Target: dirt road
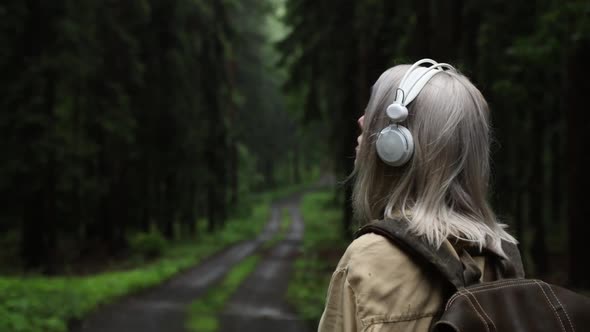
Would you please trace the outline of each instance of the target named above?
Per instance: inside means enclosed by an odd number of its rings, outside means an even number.
[[[291,216],[291,226],[285,238],[279,244],[267,251],[255,270],[244,282],[230,300],[221,316],[221,332],[248,331],[257,331],[305,332],[309,331],[308,327],[301,321],[297,317],[290,306],[286,303],[285,298],[294,260],[299,250],[300,243],[303,237],[304,226],[299,207],[299,200],[292,200],[286,204]]]

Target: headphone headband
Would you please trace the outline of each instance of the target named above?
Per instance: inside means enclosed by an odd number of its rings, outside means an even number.
[[[439,72],[444,71],[444,69],[451,70],[455,70],[454,67],[446,63],[437,63],[436,61],[429,59],[423,59],[413,64],[403,77],[397,90],[396,91],[396,102],[405,106],[412,102],[413,100],[419,93],[433,76]],[[432,64],[428,67],[419,66],[425,63]],[[400,89],[403,97],[399,98],[399,93]]]

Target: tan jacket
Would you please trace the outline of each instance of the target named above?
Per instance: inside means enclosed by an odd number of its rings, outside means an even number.
[[[325,309],[319,325],[318,332],[330,332],[334,331],[345,332],[359,331],[384,332],[427,332],[434,317],[440,314],[444,306],[442,278],[427,272],[424,268],[418,265],[406,254],[382,236],[374,234],[365,234],[351,243],[344,254],[332,276],[327,296]],[[484,257],[474,257],[479,269],[484,272]],[[443,245],[452,246],[447,240]]]

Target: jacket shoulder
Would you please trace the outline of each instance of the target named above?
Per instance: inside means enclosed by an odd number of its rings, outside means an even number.
[[[386,322],[406,321],[423,317],[431,317],[438,313],[443,304],[443,284],[441,279],[433,275],[416,262],[400,248],[381,235],[367,233],[354,240],[347,249],[339,265],[339,269],[347,271],[347,280],[356,297],[360,318],[364,325]]]

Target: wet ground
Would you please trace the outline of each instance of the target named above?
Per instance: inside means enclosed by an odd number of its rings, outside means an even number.
[[[284,300],[292,264],[303,235],[303,223],[299,209],[299,197],[295,197],[273,204],[270,219],[264,230],[256,239],[235,245],[211,257],[195,267],[148,291],[124,299],[117,303],[100,308],[71,330],[75,332],[184,332],[188,305],[206,292],[210,287],[214,287],[232,267],[261,248],[262,244],[278,233],[282,207],[287,206],[291,214],[292,222],[289,230],[284,239],[273,248],[268,250],[252,275],[248,277],[230,300],[221,316],[221,328],[222,332],[237,331],[307,331]]]

